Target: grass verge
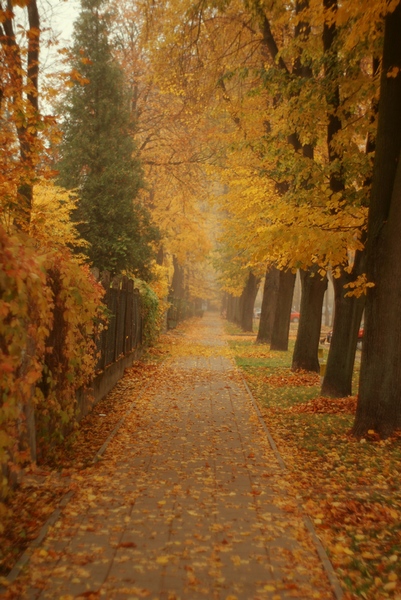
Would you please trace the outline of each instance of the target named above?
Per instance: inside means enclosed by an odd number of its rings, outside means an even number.
[[[273,352],[265,345],[255,345],[255,336],[242,336],[231,324],[228,330],[228,340],[236,361],[258,403],[264,419],[288,468],[290,476],[305,510],[313,520],[316,530],[324,545],[343,587],[346,599],[362,598],[376,600],[391,598],[401,600],[401,436],[397,435],[382,442],[373,434],[359,441],[349,436],[356,405],[356,398],[330,399],[320,397],[320,378],[318,374],[291,371],[292,343],[288,352]]]

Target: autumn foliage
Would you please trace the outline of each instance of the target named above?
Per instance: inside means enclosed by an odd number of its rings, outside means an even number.
[[[2,403],[0,410],[0,464],[3,469],[33,458],[30,444],[36,445],[34,440],[28,441],[26,423],[34,409],[38,436],[36,443],[38,455],[43,457],[53,442],[61,440],[64,426],[72,422],[76,414],[76,391],[87,384],[93,375],[96,358],[94,338],[96,319],[101,316],[100,311],[103,290],[95,282],[88,269],[78,264],[70,255],[66,248],[62,251],[38,250],[33,240],[20,234],[10,235],[0,228],[0,251],[0,363]],[[5,493],[5,479],[0,492]]]
[[[48,99],[57,92],[37,83],[42,70],[40,50],[42,33],[51,47],[52,41],[42,25],[36,0],[22,0],[0,5],[0,66],[2,83],[0,93],[1,145],[0,158],[0,389],[2,396],[0,407],[0,464],[1,472],[0,499],[6,495],[9,480],[15,480],[12,473],[31,460],[43,461],[75,426],[79,416],[77,412],[77,391],[85,388],[94,377],[97,360],[96,334],[98,326],[105,323],[102,301],[104,290],[95,280],[83,255],[88,253],[89,244],[79,234],[80,223],[73,219],[79,203],[79,195],[54,185],[55,149],[60,142],[60,132],[55,125],[55,117],[40,115],[40,99]],[[138,241],[131,236],[129,243],[136,248]],[[159,301],[156,295],[154,312],[158,311]],[[107,197],[108,208],[114,203]],[[120,182],[120,191],[127,186]],[[131,197],[126,201],[131,207]],[[124,131],[130,142],[129,132]]]

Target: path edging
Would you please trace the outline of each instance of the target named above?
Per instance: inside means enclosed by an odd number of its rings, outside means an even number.
[[[49,530],[57,521],[61,514],[63,508],[65,508],[75,493],[74,490],[70,490],[62,497],[57,507],[42,526],[38,535],[29,545],[14,565],[12,569],[4,579],[8,582],[6,585],[0,585],[0,593],[4,593],[7,589],[7,586],[12,584],[18,577],[24,568],[28,563],[34,551],[42,542],[45,538]],[[93,464],[97,463],[106,450],[108,446],[119,430],[128,416],[131,414],[135,407],[137,402],[143,395],[150,385],[151,381],[148,381],[144,388],[138,394],[130,405],[126,412],[118,422],[101,447],[96,453],[93,459]]]
[[[333,566],[318,535],[312,521],[309,516],[305,514],[298,500],[297,501],[302,513],[304,523],[311,536],[317,553],[321,561],[335,596],[336,600],[343,600],[344,594],[340,582],[336,574]],[[284,471],[288,471],[287,467],[264,420],[258,405],[241,371],[238,369],[245,388],[250,398],[255,411],[265,433],[273,452],[280,467]]]

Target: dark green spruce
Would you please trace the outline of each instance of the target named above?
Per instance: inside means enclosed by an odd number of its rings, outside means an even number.
[[[144,279],[148,279],[150,262],[153,257],[152,242],[157,236],[157,229],[152,225],[150,215],[138,198],[138,193],[143,184],[141,165],[133,138],[133,124],[130,113],[130,97],[125,85],[122,69],[113,58],[111,46],[108,37],[108,19],[103,0],[81,0],[81,12],[75,24],[72,66],[72,86],[66,91],[62,112],[64,134],[59,165],[59,183],[68,189],[77,189],[79,200],[75,216],[81,235],[90,244],[86,252],[91,263],[102,271],[107,270],[114,274],[126,270]]]

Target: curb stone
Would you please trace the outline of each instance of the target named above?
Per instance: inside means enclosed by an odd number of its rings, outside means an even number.
[[[344,594],[339,580],[323,545],[309,516],[304,513],[301,506],[298,502],[300,508],[303,515],[303,521],[312,538],[315,548],[320,559],[334,593],[336,600],[343,600]],[[241,377],[245,388],[250,398],[258,418],[260,422],[275,456],[280,466],[283,471],[288,471],[284,461],[280,454],[278,449],[267,427],[257,403],[241,371],[239,371]]]
[[[17,561],[12,569],[4,579],[8,582],[8,585],[12,584],[18,577],[24,568],[29,562],[32,555],[35,550],[42,542],[45,538],[49,530],[57,521],[61,514],[62,509],[66,507],[68,503],[74,495],[74,491],[70,490],[62,497],[57,507],[43,525],[37,537],[30,544]],[[136,402],[141,398],[150,385],[149,381],[132,402],[124,415],[118,422],[106,440],[93,458],[93,464],[96,464],[101,458],[108,446],[119,430],[128,416],[130,415],[136,406]],[[0,594],[6,593],[7,585],[0,585]]]

